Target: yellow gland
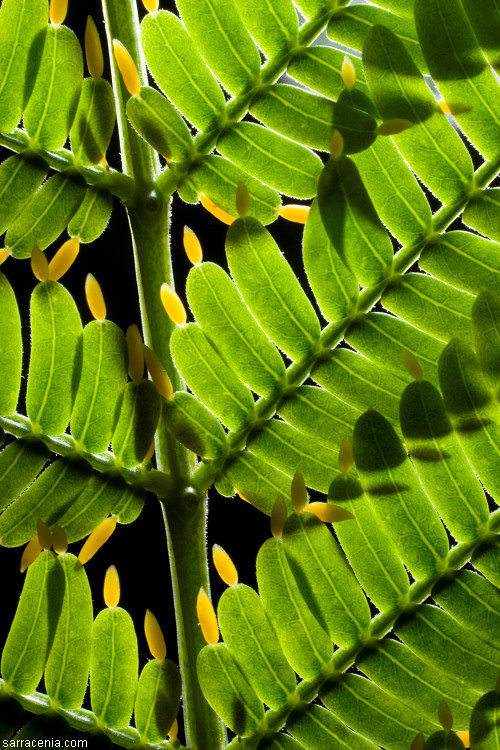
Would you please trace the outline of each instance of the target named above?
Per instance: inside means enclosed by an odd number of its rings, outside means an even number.
[[[212,556],[215,567],[221,579],[229,586],[234,586],[238,584],[238,573],[236,568],[228,553],[223,548],[216,544],[212,548]]]
[[[119,40],[115,39],[113,41],[113,48],[115,59],[124,83],[128,91],[132,96],[139,95],[141,86],[138,71],[134,61],[124,45]]]
[[[225,224],[230,225],[235,221],[235,217],[232,216],[221,208],[216,204],[209,198],[203,194],[200,194],[200,201],[204,208],[208,211],[214,216]]]
[[[38,519],[37,524],[37,534],[40,545],[44,550],[49,551],[52,547],[52,535],[49,527],[42,519]]]
[[[181,326],[185,325],[187,318],[187,314],[184,306],[181,300],[177,294],[167,283],[163,283],[160,292],[161,300],[166,313],[175,324]]]
[[[20,568],[21,573],[25,572],[25,571],[36,559],[41,552],[42,548],[38,539],[38,536],[34,536],[28,543],[25,548],[21,559]]]
[[[421,381],[423,376],[422,368],[416,357],[411,351],[405,350],[402,356],[404,365],[408,373],[416,380]]]
[[[167,650],[164,635],[156,617],[148,608],[145,615],[144,626],[145,634],[148,646],[153,658],[161,662],[166,658]]]
[[[88,71],[94,80],[98,80],[103,76],[104,64],[103,51],[98,31],[95,23],[92,17],[88,15],[85,33],[85,52]]]
[[[75,237],[68,240],[61,246],[49,263],[49,272],[48,279],[54,281],[58,281],[69,269],[78,255],[80,246],[79,240]]]
[[[0,265],[1,265],[6,261],[10,254],[8,250],[4,248],[1,248],[0,251]]]
[[[346,55],[343,60],[342,67],[342,78],[343,82],[347,89],[352,89],[356,82],[356,72],[352,60]]]
[[[142,0],[144,6],[149,12],[153,13],[157,11],[158,11],[159,5],[159,0]]]
[[[178,734],[178,723],[177,719],[175,719],[169,731],[168,732],[168,737],[171,739],[176,739]]]
[[[118,605],[120,598],[120,582],[118,572],[116,567],[112,565],[106,571],[103,590],[104,600],[107,607],[113,609]]]
[[[49,265],[45,254],[36,246],[34,246],[31,253],[31,268],[36,278],[41,282],[47,281],[49,277]]]
[[[168,400],[172,398],[174,392],[171,381],[161,361],[154,351],[145,345],[144,344],[143,350],[147,368],[153,382],[161,396]]]
[[[292,480],[291,489],[291,495],[292,505],[296,513],[301,513],[308,501],[308,499],[305,481],[300,471],[296,471]]]
[[[442,726],[444,731],[447,732],[452,729],[453,722],[453,718],[451,710],[445,700],[441,700],[438,710],[438,719]]]
[[[274,538],[279,539],[282,537],[284,525],[288,516],[286,504],[283,497],[279,496],[274,503],[270,519],[271,532]]]
[[[250,500],[249,500],[245,497],[239,492],[237,492],[238,496],[244,501],[249,504],[252,504]]]
[[[116,517],[109,517],[102,522],[90,535],[85,542],[78,557],[80,563],[84,564],[90,560],[105,543],[115,530],[117,521]]]
[[[458,737],[462,742],[465,748],[470,748],[470,738],[469,733],[468,731],[464,731],[462,732],[457,732]]]
[[[310,211],[310,206],[297,204],[289,204],[278,207],[278,214],[283,218],[289,221],[301,224],[305,224]]]
[[[344,474],[348,474],[351,470],[354,464],[353,449],[352,437],[345,437],[342,441],[339,452],[339,468]]]
[[[196,234],[185,224],[183,234],[183,243],[184,249],[189,260],[194,265],[199,265],[203,259],[203,254],[201,244]]]
[[[106,307],[101,288],[98,282],[92,274],[88,274],[86,279],[85,288],[86,299],[91,313],[95,319],[101,322],[106,318]]]
[[[406,119],[402,118],[394,118],[396,119],[391,119],[384,122],[375,130],[375,134],[382,136],[389,136],[396,135],[412,127],[413,127],[414,123]]]
[[[203,588],[200,588],[197,599],[197,616],[204,638],[209,645],[216,645],[219,640],[219,630],[215,611],[211,602],[208,596]]]
[[[338,129],[334,129],[330,141],[330,154],[333,159],[338,159],[342,154],[344,150],[344,140],[342,135]]]
[[[154,454],[155,450],[155,443],[154,438],[151,442],[150,446],[144,458],[142,464],[146,464],[150,462]]]
[[[448,105],[444,99],[439,99],[438,104],[439,108],[443,114],[450,114],[451,116],[452,112],[450,106]]]
[[[248,190],[245,184],[241,180],[238,184],[236,194],[236,209],[239,217],[243,219],[248,213],[249,208],[250,204],[250,198]]]
[[[55,26],[62,24],[66,18],[68,6],[68,0],[50,0],[50,6],[49,15],[51,23]]]
[[[313,503],[309,503],[305,508],[305,510],[311,513],[324,523],[333,523],[351,519],[354,518],[353,514],[342,507],[327,503],[321,502],[315,502]]]
[[[142,380],[144,373],[144,346],[141,334],[137,325],[133,324],[128,327],[126,334],[126,338],[128,354],[128,373],[131,379],[137,382],[138,381]]]
[[[56,523],[52,532],[52,542],[53,550],[58,554],[64,554],[67,550],[68,546],[68,542],[66,533],[64,529]]]

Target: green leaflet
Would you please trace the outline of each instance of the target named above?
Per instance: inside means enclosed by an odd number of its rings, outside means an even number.
[[[353,162],[345,157],[338,160],[331,158],[323,169],[318,185],[318,204],[325,229],[334,247],[346,265],[356,276],[363,286],[368,286],[381,281],[390,269],[393,257],[392,243],[377,214]]]
[[[391,11],[401,16],[413,19],[413,10],[414,0],[380,0],[376,3],[381,7]]]
[[[497,82],[479,47],[460,0],[415,0],[415,22],[422,51],[428,64],[429,71],[463,131],[485,157],[489,159],[497,158],[499,153],[500,121],[498,114],[500,106],[500,90]]]
[[[367,493],[378,520],[391,540],[401,559],[416,578],[422,579],[434,574],[448,553],[448,541],[446,532],[433,506],[423,491],[412,466],[400,441],[394,430],[384,417],[373,410],[369,410],[359,418],[354,428],[353,439],[354,457],[363,488]]]
[[[179,161],[190,156],[193,151],[193,146],[190,132],[184,121],[175,108],[161,93],[150,87],[142,86],[138,96],[132,96],[128,99],[126,108],[127,116],[135,129],[152,147],[166,158]]]
[[[477,296],[472,312],[473,340],[474,346],[481,368],[486,375],[495,391],[497,400],[500,394],[500,297],[489,290],[484,290]]]
[[[500,651],[486,643],[469,630],[465,630],[449,615],[437,607],[423,604],[410,618],[401,617],[396,624],[395,634],[425,661],[452,675],[472,688],[481,691],[487,690],[498,678],[500,663]]]
[[[120,607],[101,611],[94,622],[91,637],[91,665],[90,694],[93,713],[108,727],[119,728],[127,726],[133,710],[137,686],[138,662],[137,640],[132,620],[129,614]]]
[[[389,369],[408,382],[409,378],[403,363],[403,354],[406,350],[415,355],[422,367],[424,376],[434,384],[438,385],[437,364],[442,348],[442,343],[405,322],[384,313],[369,313],[358,323],[353,324],[349,329],[345,337],[346,341],[367,357]]]
[[[47,174],[47,166],[40,160],[27,160],[20,155],[16,154],[5,160],[0,167],[0,232],[4,232],[16,218],[38,189]]]
[[[119,417],[112,438],[112,446],[114,454],[125,467],[134,467],[141,463],[150,448],[156,429],[160,413],[161,403],[160,396],[152,381],[144,380],[137,382],[128,382],[123,391],[123,397],[119,407]]]
[[[472,163],[466,148],[438,108],[434,99],[412,58],[402,43],[390,30],[376,25],[365,40],[363,51],[363,66],[371,95],[384,120],[402,118],[415,123],[413,127],[392,137],[398,149],[410,166],[443,203],[449,204],[461,196],[472,178]],[[432,161],[426,158],[431,151],[433,155]]]
[[[0,483],[2,490],[0,505],[1,510],[5,509],[9,504],[31,484],[43,467],[50,456],[50,452],[42,442],[28,438],[16,439],[0,453]]]
[[[359,291],[359,285],[354,275],[343,263],[325,231],[316,198],[312,204],[306,223],[303,236],[303,259],[306,272],[316,299],[323,315],[328,320],[340,320],[347,315],[350,309],[357,299]]]
[[[27,204],[10,227],[5,238],[5,243],[14,257],[23,258],[30,257],[33,246],[37,245],[42,250],[52,243],[62,232],[75,214],[85,195],[84,183],[77,177],[72,176],[68,173],[61,172],[50,177],[36,194],[31,202]]]
[[[465,628],[471,630],[488,644],[495,644],[500,622],[500,609],[498,595],[498,589],[490,583],[482,576],[467,570],[461,570],[450,580],[444,580],[434,587],[432,594],[434,600]]]
[[[448,340],[453,336],[471,337],[471,314],[474,297],[432,277],[419,273],[407,273],[393,284],[387,287],[381,299],[383,306],[421,330],[441,340]]]
[[[500,693],[494,690],[482,696],[474,708],[471,716],[470,727],[470,736],[471,746],[480,750],[494,750],[498,747],[499,739],[498,718],[500,710]]]
[[[272,237],[256,220],[250,218],[236,221],[228,229],[226,241],[226,251],[231,272],[238,288],[250,310],[264,330],[279,347],[294,360],[298,360],[308,355],[320,335],[320,324],[312,307],[294,274]]]
[[[50,647],[53,640],[62,603],[64,588],[64,581],[61,569],[53,553],[43,551],[28,569],[19,604],[2,653],[1,665],[2,677],[17,693],[29,695],[36,689],[42,676]]]
[[[256,732],[260,723],[264,718],[264,708],[253,689],[246,680],[224,643],[213,646],[205,646],[199,653],[197,661],[197,671],[200,684],[207,701],[223,720],[238,736],[245,737],[250,736]]]
[[[267,540],[260,548],[257,558],[257,577],[260,595],[266,611],[275,629],[286,657],[296,672],[305,679],[310,679],[318,675],[324,665],[329,662],[332,654],[332,644],[330,638],[312,614],[298,587],[287,559],[282,541],[273,538]]]
[[[290,495],[290,477],[254,455],[250,452],[245,450],[240,453],[234,461],[230,463],[225,472],[227,478],[243,497],[247,499],[257,508],[268,515],[271,515],[275,500],[280,496],[285,499],[287,506],[291,508]]]
[[[63,574],[63,598],[62,605],[47,661],[44,678],[45,688],[50,699],[63,708],[80,708],[87,688],[90,663],[90,639],[93,620],[91,591],[83,565],[70,553],[56,557]]]
[[[141,24],[141,40],[148,67],[160,87],[178,109],[199,129],[205,130],[217,123],[220,113],[224,110],[225,102],[223,94],[215,79],[207,68],[198,51],[197,47],[178,18],[171,13],[162,10],[155,14],[147,14]]]
[[[70,543],[80,540],[89,534],[114,510],[115,506],[122,498],[126,489],[122,482],[117,478],[104,473],[96,476],[86,482],[83,490],[55,521],[64,529]]]
[[[301,472],[308,486],[323,492],[327,491],[332,479],[338,471],[338,452],[324,446],[309,436],[303,434],[286,423],[275,419],[267,422],[264,428],[248,440],[247,447],[252,453],[275,466],[291,478],[297,470]]]
[[[386,226],[403,245],[410,245],[415,243],[430,229],[432,217],[429,205],[424,194],[400,153],[388,137],[378,137],[371,147],[353,155],[352,158],[357,167],[364,185],[379,216]]]
[[[494,497],[500,490],[500,469],[498,457],[500,450],[500,410],[492,401],[492,394],[481,371],[476,357],[471,348],[456,339],[452,339],[443,351],[439,361],[439,377],[446,410],[469,461],[486,488]]]
[[[500,587],[500,552],[496,538],[492,541],[482,543],[475,551],[471,560],[474,566],[478,570],[492,583],[498,588]]]
[[[0,13],[0,93],[0,131],[9,132],[15,128],[19,121],[28,98],[39,61],[39,53],[35,46],[38,35],[44,30],[47,20],[47,4],[45,0],[4,0]]]
[[[410,747],[415,735],[422,731],[427,735],[436,730],[436,725],[410,710],[399,701],[386,693],[369,680],[354,674],[346,674],[339,682],[321,691],[321,700],[341,721],[368,739],[388,750],[398,750]]]
[[[227,449],[226,435],[220,423],[212,413],[197,398],[190,394],[182,391],[177,391],[171,400],[165,402],[162,413],[165,426],[172,435],[187,448],[203,458],[215,458],[224,454]]]
[[[83,348],[81,372],[79,386],[71,416],[71,431],[80,449],[89,452],[103,452],[108,448],[116,422],[116,406],[127,381],[127,350],[124,333],[113,322],[106,320],[102,322],[96,320],[89,323],[83,331]]]
[[[93,188],[88,188],[85,193],[84,199],[68,225],[68,234],[72,237],[76,237],[83,243],[88,243],[92,242],[100,236],[106,227],[110,217],[112,209],[112,197],[110,193],[106,191]]]
[[[324,0],[299,0],[295,3],[300,10],[307,18],[311,18],[317,15],[321,17],[321,11],[325,11],[325,4]],[[345,5],[348,0],[338,0],[337,5],[340,6]]]
[[[259,750],[304,750],[304,746],[288,735],[281,733],[276,735],[268,741],[264,740],[259,746]],[[233,748],[233,750],[238,750],[234,740],[227,748]]]
[[[293,514],[288,518],[283,531],[283,543],[287,558],[298,585],[311,611],[334,642],[343,648],[347,648],[363,637],[370,625],[371,615],[367,600],[341,550],[334,538],[324,524],[309,512],[305,511],[299,514]]]
[[[500,62],[498,47],[498,36],[496,32],[500,18],[500,12],[497,4],[489,2],[489,0],[462,0],[462,4],[471,25],[480,47],[494,69],[497,70]]]
[[[140,674],[135,702],[134,715],[135,725],[141,737],[141,742],[158,743],[164,740],[176,717],[180,703],[182,686],[179,668],[171,661],[167,659],[160,662],[153,658],[145,666]]]
[[[487,288],[500,295],[500,245],[471,233],[462,231],[453,231],[441,235],[435,243],[428,244],[424,249],[419,259],[420,267],[443,281],[477,295],[483,289]]]
[[[181,15],[190,35],[207,64],[224,86],[231,94],[236,95],[255,84],[260,76],[260,58],[257,48],[241,19],[236,5],[225,0],[178,0],[177,4]]]
[[[294,672],[284,656],[275,631],[268,618],[260,598],[253,588],[241,584],[226,589],[219,600],[217,614],[222,635],[230,653],[238,663],[243,673],[260,699],[272,708],[277,709],[285,705],[289,696],[296,690],[296,680]]]
[[[171,341],[171,349],[174,361],[184,379],[192,390],[209,409],[231,429],[235,430],[247,424],[248,417],[254,412],[254,400],[250,391],[245,387],[212,346],[199,327],[193,323],[174,331]]]
[[[120,499],[112,509],[112,514],[117,516],[119,524],[129,524],[136,520],[144,506],[146,494],[145,489],[138,487],[132,485],[122,488]]]
[[[359,411],[355,409],[323,389],[312,386],[300,386],[291,394],[282,399],[278,407],[278,414],[291,425],[305,435],[308,435],[324,445],[337,450],[342,440],[346,435],[351,433],[355,422],[360,415]]]
[[[37,532],[37,519],[42,519],[49,525],[56,523],[70,505],[85,488],[91,474],[90,465],[83,461],[71,459],[59,458],[44,471],[23,494],[18,497],[4,512],[0,518],[0,536],[1,544],[8,547],[13,547],[21,545],[29,541]]]
[[[80,45],[74,33],[65,26],[54,26],[50,24],[45,28],[44,35],[39,41],[44,43],[36,78],[30,98],[24,113],[24,126],[31,140],[43,149],[52,150],[60,149],[66,140],[76,113],[83,77],[83,63]]]
[[[341,73],[345,53],[332,47],[314,46],[300,51],[291,61],[287,70],[288,74],[305,85],[332,99],[336,100],[345,89]],[[363,70],[359,59],[352,56],[351,61],[355,67],[357,87],[367,91]]]
[[[287,722],[287,729],[309,750],[335,750],[346,747],[352,750],[376,750],[375,745],[348,728],[329,711],[316,705],[311,705],[304,711],[299,711],[291,715]]]
[[[0,415],[5,416],[15,412],[21,384],[22,350],[21,324],[19,312],[15,295],[11,286],[4,274],[0,272],[0,307],[1,311],[0,322],[0,381],[2,385],[0,392]]]
[[[353,519],[335,525],[335,531],[343,550],[348,558],[356,576],[373,603],[382,611],[389,611],[399,606],[406,596],[409,588],[408,576],[402,563],[377,520],[373,510],[365,495],[359,480],[351,475],[341,474],[334,479],[329,489],[328,500],[347,509],[354,515]],[[363,548],[363,555],[356,554]]]
[[[440,702],[444,699],[452,711],[455,727],[467,728],[471,711],[480,694],[472,689],[462,678],[455,679],[448,668],[440,669],[434,664],[424,661],[407,647],[395,640],[386,638],[380,642],[376,649],[363,652],[356,665],[380,687],[407,705],[411,714],[416,711],[435,723]]]
[[[197,189],[211,199],[221,208],[231,215],[236,216],[236,193],[239,181],[243,183],[249,192],[250,202],[248,215],[254,217],[263,224],[269,224],[277,218],[277,209],[280,204],[280,196],[276,191],[263,184],[226,159],[211,153],[200,164],[192,169],[190,176]]]
[[[411,11],[404,18],[396,7],[391,13],[373,6],[367,5],[346,8],[334,14],[328,25],[327,30],[328,37],[336,42],[361,51],[367,37],[374,26],[382,26],[389,30],[401,43],[423,73],[427,72],[426,63],[418,39]]]
[[[298,32],[298,24],[296,12],[291,0],[240,0],[237,5],[239,14],[248,30],[268,58],[273,58],[286,51],[288,41],[296,36]]]
[[[77,109],[70,133],[72,150],[76,160],[84,164],[98,164],[107,151],[114,128],[116,118],[113,91],[108,81],[101,79],[86,78],[83,82]]]
[[[322,166],[321,161],[318,156],[305,147],[293,142],[274,132],[254,123],[246,122],[239,122],[231,130],[220,137],[217,143],[217,150],[235,164],[266,184],[287,195],[298,198],[306,199],[315,196],[317,187],[316,182]]]
[[[27,414],[36,429],[50,435],[58,435],[64,432],[68,423],[72,408],[79,368],[78,362],[81,331],[81,322],[74,300],[67,290],[57,282],[50,281],[36,285],[31,298],[30,313],[32,346],[26,400]]]
[[[463,222],[467,225],[488,237],[496,241],[500,241],[500,188],[487,188],[479,193],[469,202],[464,211],[463,216]]]
[[[475,538],[488,520],[489,514],[488,505],[485,495],[462,450],[445,412],[444,404],[440,394],[434,386],[424,380],[410,383],[402,394],[400,409],[400,418],[405,444],[424,489],[455,538],[459,541]]]
[[[236,288],[222,268],[212,263],[205,263],[190,270],[186,290],[189,304],[203,332],[232,369],[244,383],[261,395],[270,396],[285,377],[285,366],[279,353],[260,328],[239,295]]]

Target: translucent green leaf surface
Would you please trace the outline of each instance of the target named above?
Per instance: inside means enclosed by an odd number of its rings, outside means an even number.
[[[107,449],[112,437],[117,416],[115,412],[117,403],[127,381],[127,358],[125,337],[121,329],[112,322],[106,320],[102,322],[96,320],[89,323],[83,331],[83,349],[80,382],[71,416],[71,431],[77,442],[87,452],[101,452]]]
[[[104,79],[86,78],[83,82],[77,109],[70,133],[72,150],[77,160],[84,164],[98,164],[106,153],[113,131],[116,119],[113,92],[110,84]]]
[[[24,125],[29,136],[37,144],[43,148],[56,150],[62,147],[69,133],[77,108],[83,77],[83,63],[80,45],[74,33],[65,26],[54,26],[50,24],[45,29],[40,64],[31,95],[24,114]]]
[[[118,728],[127,726],[133,710],[137,686],[138,668],[137,640],[132,620],[129,614],[121,608],[105,609],[99,613],[93,625],[91,639],[91,668],[90,691],[92,710],[105,725]]]
[[[298,24],[296,12],[291,0],[278,0],[278,2],[271,0],[241,0],[238,4],[238,11],[247,28],[260,47],[268,57],[272,58],[285,50],[288,40],[296,35],[298,31]]]
[[[498,744],[500,740],[498,725],[498,715],[500,708],[500,693],[494,690],[482,696],[474,708],[471,718],[470,727],[470,734],[471,746],[480,750],[493,750]]]
[[[145,503],[146,493],[144,489],[139,486],[121,486],[121,493],[118,500],[112,509],[113,515],[117,516],[119,524],[129,524],[136,520],[143,508]]]
[[[160,662],[154,658],[145,665],[140,675],[138,684],[134,710],[135,724],[143,742],[155,743],[162,742],[165,738],[175,719],[178,711],[181,697],[181,680],[179,670],[176,664],[167,659]]]
[[[106,191],[90,188],[86,190],[84,198],[68,225],[68,234],[72,237],[76,237],[83,243],[88,243],[92,242],[100,236],[106,227],[110,217],[112,209],[112,195]]]
[[[471,25],[480,47],[494,69],[497,69],[499,63],[498,44],[498,38],[496,34],[496,29],[499,22],[500,12],[496,3],[490,3],[489,0],[463,0],[462,4]]]
[[[55,703],[67,709],[80,707],[87,688],[90,663],[90,639],[93,620],[91,591],[84,567],[72,554],[65,554],[57,557],[57,562],[61,568],[64,579],[62,605],[47,661],[44,678],[46,693]]]
[[[0,454],[0,480],[2,491],[0,506],[2,510],[31,484],[46,463],[50,453],[43,443],[29,438],[24,438],[15,441],[6,447]]]
[[[499,218],[500,220],[500,188],[487,188],[480,193],[472,200],[468,204],[463,214],[463,219],[464,223],[493,240],[500,241]]]
[[[490,583],[482,576],[467,570],[460,570],[451,580],[440,583],[433,590],[433,599],[465,628],[472,631],[487,643],[494,645],[496,641],[496,635],[500,621],[500,611],[498,589]]]
[[[81,332],[81,322],[74,300],[64,287],[56,282],[46,282],[37,285],[32,294],[30,310],[32,345],[26,403],[28,416],[36,427],[48,434],[55,435],[61,434],[68,424],[76,388],[76,378],[78,374],[77,356],[79,352]]]
[[[269,233],[254,219],[245,219],[234,222],[228,231],[226,241],[226,251],[231,272],[240,292],[249,308],[267,334],[293,359],[299,359],[308,353],[320,334],[320,327],[316,314],[287,262]]]
[[[237,457],[226,469],[227,478],[237,490],[257,508],[270,516],[275,501],[278,497],[282,496],[290,507],[290,477],[259,458],[248,451],[243,451]]]
[[[2,312],[0,318],[0,381],[2,385],[0,392],[0,415],[8,415],[15,411],[18,399],[21,382],[22,352],[21,323],[16,299],[12,288],[4,274],[0,272],[0,308]]]
[[[287,70],[290,75],[300,82],[326,96],[332,99],[336,100],[345,89],[342,77],[342,66],[345,55],[343,51],[320,45],[315,45],[299,52],[291,61]],[[351,61],[353,63],[356,74],[357,87],[367,91],[365,79],[360,60],[352,56]]]
[[[473,339],[474,347],[477,353],[480,365],[495,390],[497,399],[500,391],[500,296],[486,289],[477,296],[472,313]]]
[[[220,423],[212,413],[193,395],[182,391],[177,391],[173,398],[165,403],[162,414],[167,430],[186,447],[198,455],[207,458],[214,458],[223,454],[226,449],[226,435]]]
[[[348,728],[329,711],[316,705],[311,705],[306,710],[292,714],[287,723],[287,727],[300,742],[309,750],[330,750],[334,747],[342,747],[346,746],[354,750],[375,750],[375,745]]]
[[[113,434],[112,441],[113,452],[125,467],[137,466],[145,457],[151,445],[156,429],[160,413],[161,406],[159,393],[151,381],[143,380],[138,382],[128,382],[123,392],[123,397],[119,407],[119,417]]]
[[[156,150],[166,158],[177,161],[188,157],[193,149],[191,135],[183,119],[169,101],[156,90],[150,87],[142,86],[139,95],[130,97],[127,103],[127,116],[138,133]]]
[[[116,477],[104,473],[87,480],[83,490],[63,512],[57,519],[57,523],[64,528],[69,543],[82,539],[93,531],[115,508],[127,492],[127,487]]]
[[[39,187],[46,175],[47,169],[45,163],[40,160],[27,160],[19,155],[13,155],[4,161],[0,167],[0,232],[4,232],[20,213]]]

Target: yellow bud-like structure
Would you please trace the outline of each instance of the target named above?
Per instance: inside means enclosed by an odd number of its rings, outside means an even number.
[[[151,442],[150,446],[142,462],[144,464],[148,464],[151,460],[155,452],[155,441],[154,438]]]
[[[235,221],[235,217],[232,216],[221,208],[209,198],[201,193],[200,196],[200,201],[204,208],[208,211],[214,216],[225,224],[230,225]]]
[[[118,604],[120,599],[120,582],[118,572],[116,567],[112,565],[106,571],[103,590],[104,600],[107,607],[111,609],[115,608]]]
[[[286,220],[301,224],[305,224],[310,211],[310,206],[297,204],[289,204],[278,207],[278,214]]]
[[[288,516],[286,504],[283,497],[279,496],[274,503],[270,519],[271,532],[274,538],[279,539],[282,537],[284,525]]]
[[[50,0],[50,4],[49,15],[51,23],[55,26],[61,25],[64,21],[66,17],[67,13],[68,5],[68,0]]]
[[[396,135],[412,127],[413,127],[414,123],[406,119],[402,118],[395,118],[383,122],[375,131],[376,134],[382,136],[389,136]]]
[[[123,44],[119,40],[115,39],[112,41],[115,59],[126,88],[130,95],[139,95],[141,86],[138,71],[134,61],[130,54]]]
[[[440,111],[444,114],[452,114],[451,108],[450,107],[444,99],[439,99],[438,104]]]
[[[140,330],[136,324],[131,324],[126,331],[126,338],[128,354],[128,373],[132,380],[137,382],[143,379],[144,373],[144,346]]]
[[[149,649],[153,657],[154,658],[159,661],[165,661],[167,650],[164,635],[156,617],[148,608],[145,615],[144,626],[145,634]]]
[[[92,274],[88,274],[86,279],[85,290],[87,302],[91,313],[95,319],[101,322],[106,318],[106,306],[100,285]]]
[[[38,519],[37,524],[37,534],[40,545],[44,550],[49,551],[52,547],[52,535],[49,527],[42,519]]]
[[[239,218],[245,218],[248,213],[249,208],[250,204],[250,198],[248,190],[245,184],[241,180],[238,184],[236,194],[236,208]]]
[[[178,723],[177,719],[175,719],[169,731],[168,732],[168,737],[171,739],[176,739],[178,734]]]
[[[353,447],[352,437],[345,437],[342,442],[340,447],[339,454],[339,468],[344,474],[348,474],[351,470],[354,464]]]
[[[203,588],[201,588],[197,598],[197,615],[203,636],[209,645],[216,645],[219,640],[219,630],[216,616],[214,608],[208,596]]]
[[[41,552],[42,548],[39,541],[38,536],[34,536],[28,543],[25,548],[21,559],[20,568],[21,573],[25,572],[25,571],[36,559]]]
[[[60,279],[69,269],[75,260],[79,253],[80,243],[77,238],[70,238],[61,246],[49,263],[49,280],[56,281]]]
[[[346,55],[343,60],[342,67],[342,78],[343,82],[347,89],[352,89],[356,82],[356,72],[352,60]]]
[[[238,582],[238,572],[232,560],[227,552],[223,548],[216,544],[212,548],[212,556],[215,567],[221,579],[229,586],[235,586]]]
[[[78,558],[81,563],[84,564],[90,560],[105,543],[113,533],[116,527],[117,520],[115,517],[111,517],[104,520],[89,536],[82,547]]]
[[[291,489],[291,495],[292,505],[296,513],[300,513],[304,508],[308,501],[307,491],[305,481],[300,471],[296,471],[292,480]]]
[[[338,129],[334,129],[330,141],[330,154],[333,159],[338,159],[343,154],[344,148],[344,140],[342,135]]]
[[[67,550],[68,546],[68,542],[65,530],[60,526],[56,524],[52,532],[52,542],[53,550],[58,554],[64,554]]]
[[[462,732],[457,732],[458,737],[462,742],[465,748],[470,748],[470,738],[469,733],[468,731],[464,731]]]
[[[143,4],[146,9],[147,10],[152,13],[157,12],[159,7],[159,0],[142,0]]]
[[[411,351],[405,350],[402,356],[404,365],[409,374],[417,381],[422,381],[423,375],[422,368],[417,358]]]
[[[252,504],[250,500],[249,500],[245,497],[239,492],[237,492],[238,496],[244,501],[249,504]]]
[[[6,261],[9,256],[10,253],[9,252],[6,248],[1,248],[0,251],[0,265],[1,265]]]
[[[47,281],[49,277],[49,265],[45,254],[36,246],[34,246],[31,253],[31,268],[36,278],[41,282]]]
[[[327,503],[321,502],[316,502],[310,503],[305,507],[305,510],[311,513],[324,523],[334,523],[354,518],[353,514],[342,507]]]
[[[173,386],[164,366],[159,358],[154,351],[145,345],[143,348],[147,368],[153,382],[161,396],[168,400],[172,399],[173,393]]]
[[[189,260],[194,265],[199,265],[203,259],[203,254],[201,244],[196,234],[188,226],[184,226],[183,237],[183,243],[184,249]]]
[[[161,300],[166,313],[175,324],[181,326],[185,325],[187,318],[187,314],[184,306],[181,300],[177,294],[167,283],[163,283],[160,292]]]
[[[85,32],[85,51],[87,66],[89,73],[94,80],[98,80],[103,76],[104,64],[103,51],[98,31],[95,23],[91,16],[88,16]]]

